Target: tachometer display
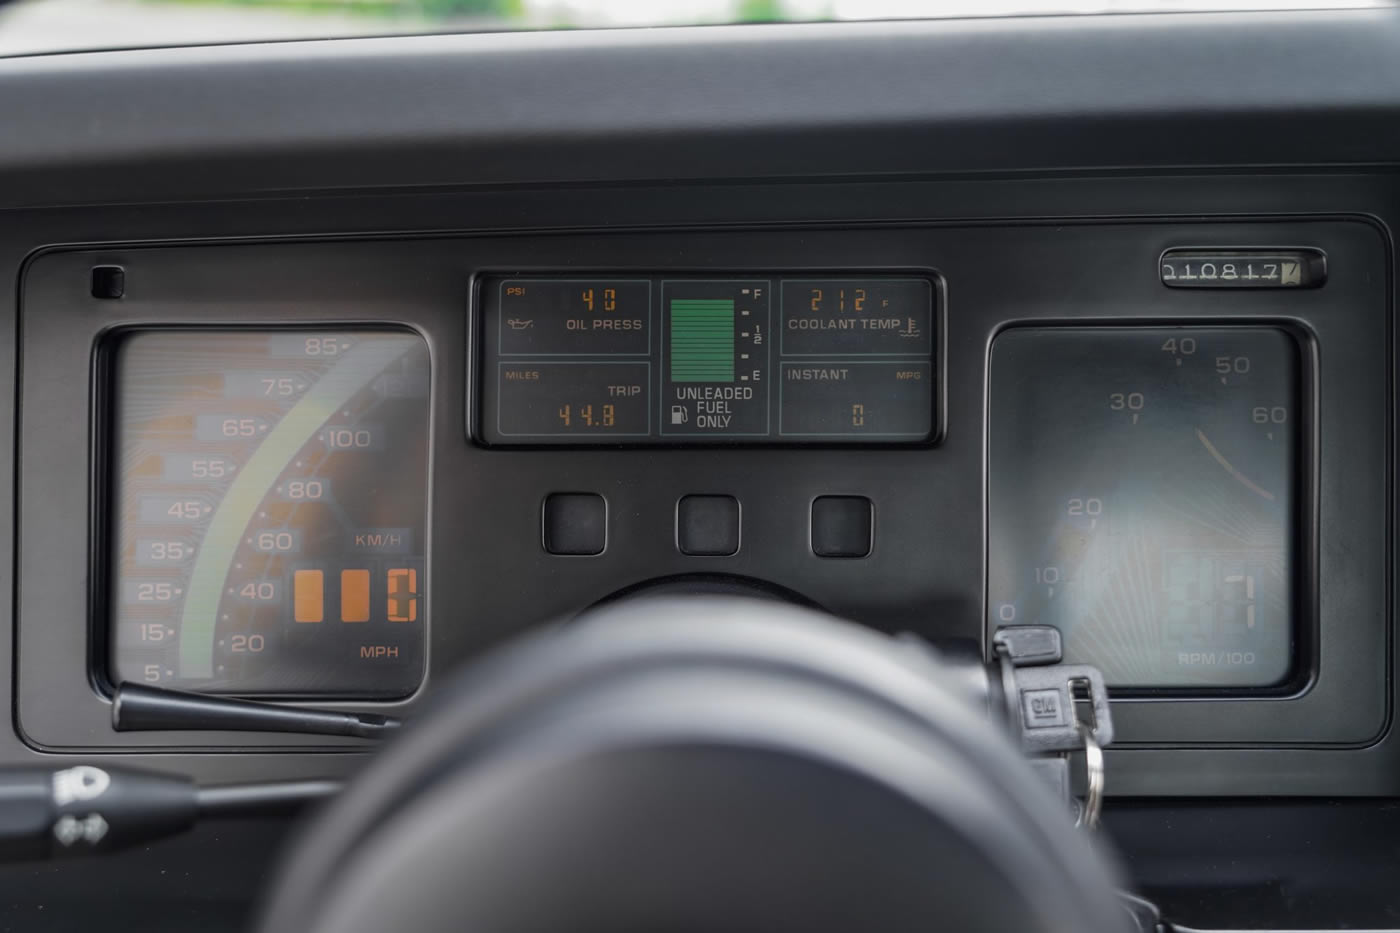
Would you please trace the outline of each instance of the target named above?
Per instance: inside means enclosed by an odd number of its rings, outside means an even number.
[[[997,337],[991,360],[988,609],[993,624],[1035,623],[1055,625],[1063,634],[1067,659],[1097,665],[1112,685],[1134,687],[1259,687],[1280,683],[1291,672],[1294,623],[1299,422],[1299,354],[1294,340],[1282,330],[1265,327],[1097,327],[1016,329]]]
[[[139,331],[122,339],[113,352],[113,540],[115,551],[110,589],[112,678],[221,693],[252,695],[402,696],[421,682],[424,655],[429,359],[423,339],[402,331]]]

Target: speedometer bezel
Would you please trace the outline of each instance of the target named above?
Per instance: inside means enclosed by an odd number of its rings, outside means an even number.
[[[105,699],[112,699],[118,685],[113,674],[115,663],[113,588],[116,578],[118,524],[114,518],[121,478],[113,467],[115,446],[119,441],[116,420],[119,397],[115,360],[125,342],[144,334],[245,334],[371,332],[409,334],[421,340],[430,354],[431,344],[420,330],[406,324],[320,321],[311,324],[292,321],[272,324],[208,325],[187,323],[122,325],[102,332],[93,343],[91,419],[90,533],[88,618],[90,623],[88,668],[91,685]],[[427,677],[431,613],[425,609],[421,621],[422,658],[414,685],[404,691],[327,691],[310,689],[248,693],[218,691],[219,696],[256,698],[260,700],[304,702],[342,702],[372,705],[395,705],[420,692]],[[425,529],[431,521],[431,509],[426,492],[431,472],[431,428],[432,394],[425,401],[428,436],[425,440],[429,476],[425,476]],[[424,542],[424,580],[421,586],[426,607],[431,563],[428,555],[430,540]]]

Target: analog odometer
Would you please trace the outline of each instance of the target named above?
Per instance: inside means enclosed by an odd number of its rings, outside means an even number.
[[[429,361],[426,343],[415,334],[396,331],[187,331],[143,331],[124,337],[112,352],[115,562],[111,582],[112,678],[218,693],[257,695],[401,696],[416,688],[422,677],[424,639]]]
[[[1050,624],[1062,631],[1067,659],[1097,665],[1111,685],[1126,687],[1262,687],[1282,682],[1292,671],[1297,533],[1299,353],[1292,337],[1269,327],[1087,327],[1016,329],[997,337],[991,360],[988,608],[992,624]]]

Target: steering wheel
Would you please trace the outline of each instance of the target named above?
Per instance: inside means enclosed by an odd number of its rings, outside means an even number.
[[[1083,833],[949,666],[923,644],[895,639],[786,603],[703,596],[635,599],[607,605],[578,621],[539,632],[498,651],[437,690],[429,710],[314,819],[288,853],[262,917],[263,933],[340,933],[724,931],[952,931],[972,933],[1123,931],[1130,924],[1114,893],[1118,878],[1110,857]]]

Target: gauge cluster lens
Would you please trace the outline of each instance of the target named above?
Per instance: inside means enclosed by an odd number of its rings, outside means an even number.
[[[992,624],[1050,624],[1062,631],[1067,660],[1097,665],[1112,686],[1144,688],[1244,688],[1277,685],[1292,672],[1298,567],[1299,351],[1291,335],[1268,327],[1070,327],[1009,330],[996,339],[991,356],[988,609]]]
[[[421,681],[424,655],[429,369],[428,347],[418,335],[399,331],[182,331],[141,331],[122,338],[112,353],[113,568],[110,576],[111,678],[226,694],[386,697],[410,694]]]

